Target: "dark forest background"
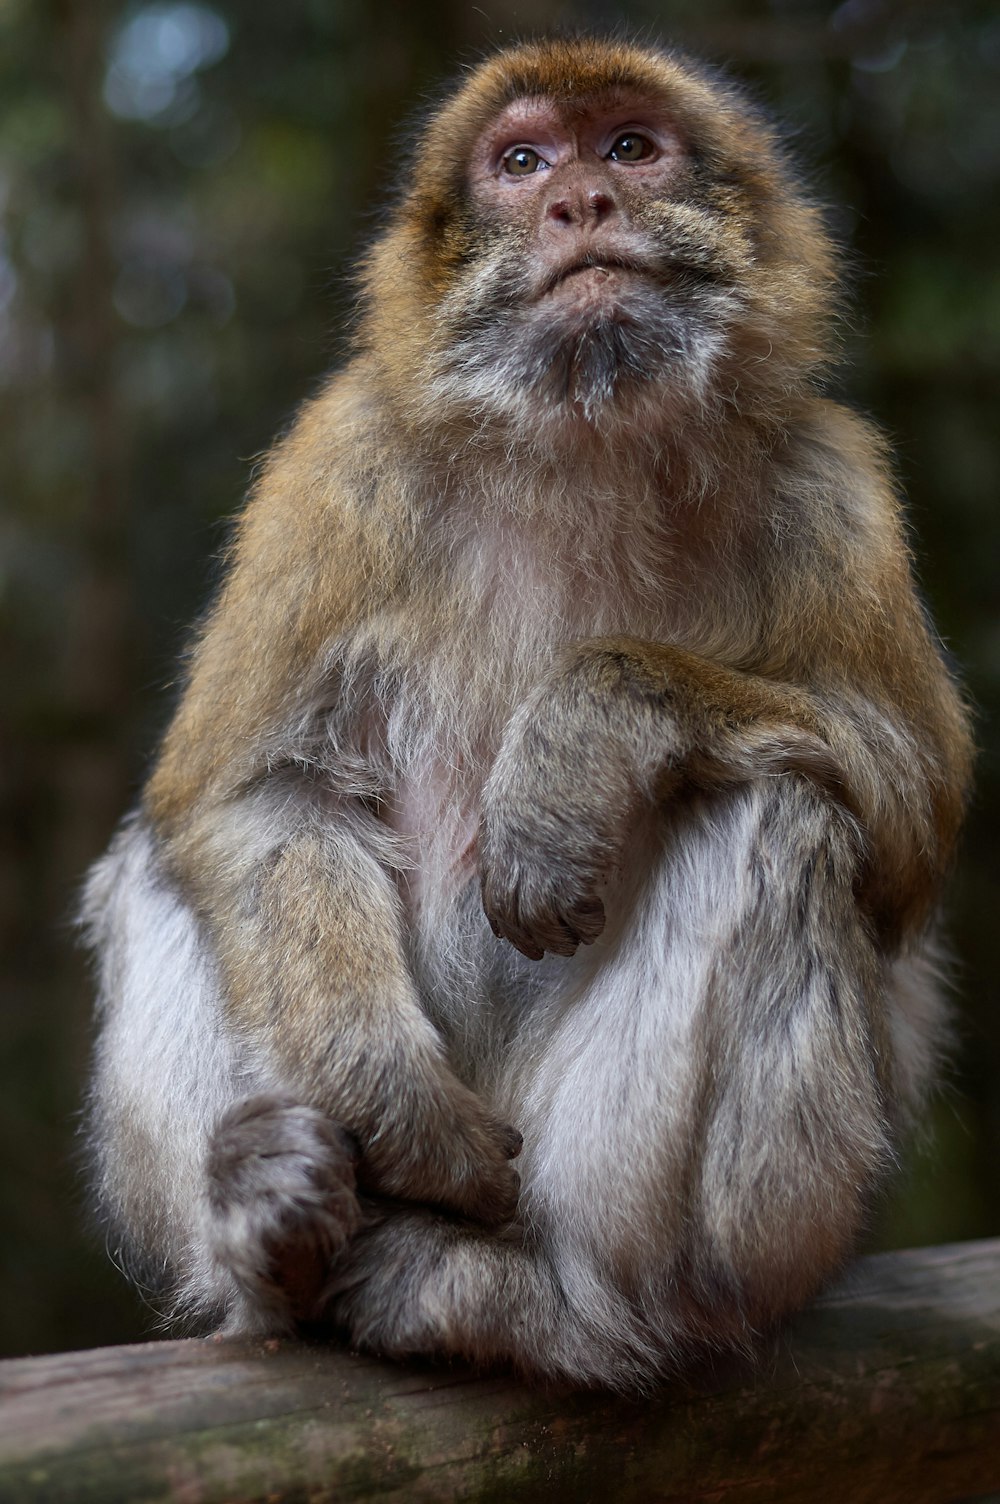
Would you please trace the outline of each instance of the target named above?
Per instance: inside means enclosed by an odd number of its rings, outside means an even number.
[[[1000,1009],[998,1003],[1000,792],[1000,534],[997,390],[1000,365],[1000,14],[995,4],[698,0],[610,5],[396,0],[219,0],[116,4],[106,0],[0,0],[0,675],[4,684],[0,844],[0,926],[5,952],[0,1029],[0,1352],[36,1351],[136,1338],[151,1321],[88,1230],[77,1162],[78,1114],[89,1042],[89,988],[68,921],[80,876],[132,799],[170,702],[176,655],[213,582],[216,558],[256,456],[336,357],[351,298],[347,271],[394,176],[394,149],[415,109],[481,49],[557,22],[626,27],[689,47],[740,76],[788,131],[821,193],[852,270],[843,393],[891,433],[911,506],[920,576],[946,642],[964,669],[979,713],[980,783],[949,911],[961,1018],[954,1067],[922,1146],[870,1235],[876,1248],[1000,1233]]]

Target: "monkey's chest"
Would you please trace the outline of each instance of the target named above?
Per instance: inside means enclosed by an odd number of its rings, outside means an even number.
[[[385,819],[399,840],[406,866],[406,887],[412,901],[422,905],[432,894],[441,899],[465,888],[478,871],[477,842],[480,809],[479,790],[472,778],[458,776],[444,761],[436,763],[425,762],[402,773],[393,796],[386,806]]]

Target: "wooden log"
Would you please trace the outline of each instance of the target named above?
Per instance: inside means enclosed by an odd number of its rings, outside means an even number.
[[[754,1365],[667,1385],[653,1399],[625,1400],[563,1388],[533,1389],[504,1376],[477,1377],[458,1365],[394,1365],[336,1350],[288,1341],[253,1344],[193,1338],[0,1363],[0,1500],[87,1504],[171,1500],[187,1504],[289,1504],[293,1501],[542,1501],[546,1504],[689,1504],[693,1501],[876,1504],[938,1504],[1000,1492],[1000,1243],[996,1240],[870,1257],[859,1262],[839,1286],[766,1346]]]

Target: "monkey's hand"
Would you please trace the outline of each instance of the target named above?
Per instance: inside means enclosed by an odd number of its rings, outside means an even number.
[[[545,952],[571,957],[579,945],[593,943],[605,928],[605,910],[600,890],[620,867],[626,832],[641,798],[618,735],[612,732],[599,705],[567,706],[565,697],[545,701],[536,694],[513,717],[484,791],[479,843],[483,905],[492,929],[530,959],[540,959]]]
[[[375,1122],[362,1131],[358,1180],[362,1189],[393,1198],[439,1205],[490,1227],[503,1225],[516,1214],[520,1188],[519,1176],[511,1162],[521,1152],[521,1133],[492,1114],[482,1101],[455,1078],[441,1061],[433,1072],[421,1068],[420,1051],[412,1043],[406,1071],[397,1074],[389,1091],[375,1105]]]
[[[484,908],[494,934],[509,941],[529,959],[540,960],[546,951],[563,956],[572,956],[579,945],[594,942],[605,926],[605,908],[598,891],[602,874],[582,860],[554,856],[558,842],[541,839],[532,843],[513,826],[489,835],[484,821],[483,836],[482,896]]]

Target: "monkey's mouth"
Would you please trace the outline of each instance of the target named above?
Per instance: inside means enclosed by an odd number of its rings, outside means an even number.
[[[653,275],[649,264],[637,257],[615,254],[602,256],[588,255],[557,269],[548,276],[541,289],[540,296],[544,297],[582,275],[593,274],[590,280],[597,284],[610,283],[622,275],[649,278]]]

